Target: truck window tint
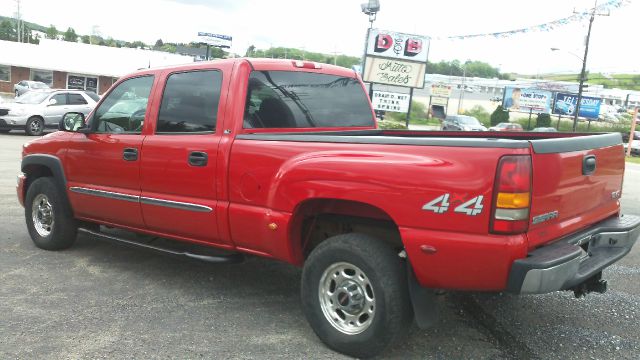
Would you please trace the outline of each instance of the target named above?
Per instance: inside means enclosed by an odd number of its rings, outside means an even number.
[[[197,71],[172,74],[167,81],[159,113],[156,133],[177,133],[210,132],[215,131],[222,80],[222,74],[218,71]]]
[[[244,128],[290,128],[374,126],[373,114],[365,93],[358,79],[316,73],[281,71],[255,71],[250,74],[244,118]]]
[[[124,81],[111,91],[96,110],[95,115],[91,121],[91,125],[94,130],[99,133],[117,133],[140,134],[143,126],[148,100],[154,80],[153,76],[141,76],[143,77],[132,78]]]

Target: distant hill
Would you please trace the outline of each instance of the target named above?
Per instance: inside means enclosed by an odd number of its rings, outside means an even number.
[[[640,91],[640,74],[614,74],[592,73],[587,74],[587,84],[602,85],[606,88],[617,88],[627,90],[631,90]],[[536,76],[528,75],[520,75],[521,77],[534,78],[539,78],[547,80],[568,81],[579,82],[579,74],[544,74]]]
[[[22,22],[29,27],[31,29],[37,31],[46,32],[47,27],[41,25],[26,21]],[[14,18],[3,16],[0,15],[0,22],[7,20],[15,23],[16,20]]]

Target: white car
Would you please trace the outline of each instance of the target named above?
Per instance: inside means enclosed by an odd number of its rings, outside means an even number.
[[[56,128],[65,113],[70,112],[78,112],[87,116],[93,109],[99,100],[99,96],[92,92],[76,90],[51,90],[37,91],[33,90],[17,98],[14,103],[8,103],[0,105],[0,133],[6,133],[13,129],[24,129],[28,135],[39,136],[43,134],[45,128]]]

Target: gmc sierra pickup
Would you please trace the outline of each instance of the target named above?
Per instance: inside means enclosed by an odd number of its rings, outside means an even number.
[[[619,213],[624,167],[623,149],[620,134],[379,131],[363,84],[356,73],[343,68],[310,62],[259,59],[231,59],[141,71],[118,80],[86,119],[79,113],[66,113],[58,131],[25,144],[16,194],[24,206],[28,230],[37,247],[54,251],[71,247],[79,231],[101,239],[216,263],[237,262],[246,254],[268,257],[302,267],[301,297],[303,310],[313,330],[330,348],[357,357],[374,356],[402,337],[415,319],[421,327],[434,322],[433,289],[441,289],[539,294],[570,289],[578,295],[607,290],[601,271],[627,254],[640,234],[640,217]]]

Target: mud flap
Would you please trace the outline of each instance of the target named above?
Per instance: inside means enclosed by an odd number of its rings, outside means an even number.
[[[407,267],[408,286],[416,322],[419,328],[426,329],[434,325],[438,319],[438,308],[435,291],[421,286],[417,281],[409,261],[406,261]]]

